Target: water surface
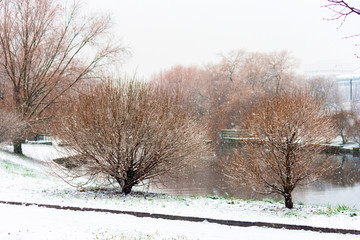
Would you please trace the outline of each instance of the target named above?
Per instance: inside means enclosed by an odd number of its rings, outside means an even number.
[[[339,169],[325,179],[303,187],[296,188],[293,193],[293,199],[295,203],[302,202],[308,204],[329,204],[336,207],[337,204],[360,208],[360,157],[350,154],[339,155],[334,157],[339,165]],[[167,193],[175,195],[203,195],[201,196],[211,195],[230,196],[245,199],[256,199],[260,200],[269,196],[258,194],[251,190],[251,186],[247,187],[235,186],[229,183],[222,173],[222,169],[217,160],[213,160],[209,165],[202,168],[203,169],[196,168],[181,175],[174,181],[164,179],[165,184],[159,184],[151,188],[152,191]],[[276,200],[282,200],[282,196],[272,195],[270,197]]]

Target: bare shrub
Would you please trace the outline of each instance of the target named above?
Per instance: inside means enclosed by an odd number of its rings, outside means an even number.
[[[332,171],[335,167],[333,163],[328,159],[319,161],[318,155],[324,148],[323,144],[329,139],[334,136],[331,118],[322,109],[322,103],[314,100],[309,92],[293,91],[291,92],[284,92],[277,94],[265,95],[257,100],[242,125],[242,128],[248,130],[249,136],[241,141],[241,147],[235,151],[235,153],[223,162],[226,174],[233,183],[240,184],[245,184],[252,187],[254,191],[265,194],[269,194],[274,193],[282,195],[285,199],[285,205],[288,209],[293,207],[292,192],[297,186],[307,184],[314,181]]]
[[[123,192],[127,194],[131,192],[133,186],[145,180],[153,180],[162,175],[169,174],[193,165],[206,157],[209,150],[204,137],[205,131],[181,105],[182,100],[179,94],[171,93],[156,86],[134,81],[116,83],[108,81],[92,87],[83,92],[79,97],[68,105],[65,111],[60,113],[54,131],[55,135],[68,146],[70,151],[77,156],[70,158],[72,168],[64,169],[70,179],[86,176],[89,183],[99,179],[107,179],[117,182],[121,187]]]

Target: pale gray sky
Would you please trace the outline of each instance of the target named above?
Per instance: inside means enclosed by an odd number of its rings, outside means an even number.
[[[124,67],[128,74],[133,74],[136,70],[138,75],[148,77],[153,73],[177,64],[189,65],[194,64],[200,65],[215,61],[218,53],[225,53],[234,49],[244,49],[250,51],[268,52],[282,50],[288,50],[300,63],[299,68],[306,71],[311,70],[328,70],[336,68],[351,71],[360,68],[360,59],[356,58],[355,53],[360,54],[360,47],[354,46],[360,41],[360,37],[347,39],[345,37],[360,33],[360,16],[351,18],[339,29],[340,22],[323,20],[332,16],[331,10],[320,7],[326,4],[327,0],[209,0],[87,0],[85,8],[112,13],[115,24],[115,30],[124,42],[131,46],[132,56]]]

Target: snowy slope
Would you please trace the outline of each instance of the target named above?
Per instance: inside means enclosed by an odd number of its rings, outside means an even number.
[[[51,148],[36,146],[32,155],[33,159],[21,157],[0,151],[0,201],[18,201],[43,203],[85,207],[114,209],[155,213],[173,214],[185,216],[193,216],[223,219],[285,223],[326,227],[353,229],[360,229],[360,210],[352,209],[348,210],[314,206],[303,206],[296,205],[294,210],[285,209],[281,203],[237,200],[213,197],[180,197],[150,194],[135,194],[125,197],[115,190],[100,191],[89,189],[82,190],[76,189],[66,184],[60,179],[52,175],[44,161],[48,156],[46,152]],[[238,239],[239,234],[249,236],[242,239],[263,239],[268,236],[276,236],[276,239],[284,239],[290,233],[293,239],[359,239],[359,236],[332,234],[323,234],[301,231],[277,230],[271,229],[230,227],[207,223],[192,223],[176,221],[137,218],[130,216],[99,213],[74,212],[33,207],[0,205],[0,239],[97,239],[111,239],[125,234],[126,239],[133,239],[132,236],[145,236],[150,233],[150,239],[161,239],[180,235],[179,239]],[[27,150],[31,152],[31,147]]]

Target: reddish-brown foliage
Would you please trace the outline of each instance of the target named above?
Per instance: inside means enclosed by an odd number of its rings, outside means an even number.
[[[134,185],[147,180],[155,180],[158,176],[172,173],[199,162],[208,156],[209,151],[204,134],[204,129],[194,119],[191,113],[181,105],[183,101],[179,94],[173,93],[160,87],[134,81],[115,83],[109,81],[92,87],[80,94],[78,98],[69,104],[65,110],[58,117],[58,122],[55,126],[54,134],[65,144],[69,147],[71,153],[76,155],[70,160],[73,167],[66,172],[71,180],[78,177],[85,176],[91,181],[101,179],[108,179],[118,182],[124,193],[129,193]]]
[[[90,14],[86,16],[80,12],[80,5],[75,1],[73,5],[64,6],[60,0],[2,0],[0,4],[0,74],[2,81],[6,82],[6,86],[11,88],[4,92],[11,96],[6,99],[11,99],[11,104],[28,124],[48,117],[47,110],[54,104],[77,83],[87,78],[107,60],[111,59],[124,49],[110,39],[109,33],[110,25],[110,18],[106,16],[97,16]]]
[[[292,192],[297,186],[307,184],[325,175],[334,169],[334,165],[326,159],[318,160],[318,154],[323,148],[323,144],[334,136],[333,127],[331,117],[322,111],[322,103],[315,101],[309,93],[298,91],[293,91],[274,94],[267,94],[259,99],[252,107],[252,111],[246,115],[246,119],[241,125],[250,135],[241,141],[241,146],[234,154],[224,161],[224,165],[226,173],[230,180],[238,184],[246,184],[252,187],[255,191],[266,194],[274,193],[282,195],[285,199],[285,206],[289,208],[293,208],[292,196]]]

